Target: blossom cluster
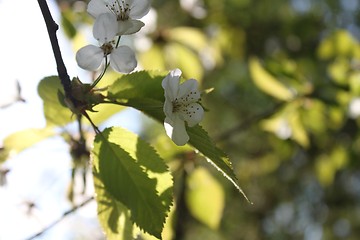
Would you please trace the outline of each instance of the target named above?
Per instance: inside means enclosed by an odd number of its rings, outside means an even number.
[[[115,71],[125,73],[130,73],[136,68],[137,64],[134,51],[129,47],[119,45],[121,36],[136,33],[145,25],[139,19],[146,15],[150,9],[150,0],[91,0],[88,5],[87,11],[95,20],[93,27],[93,36],[99,42],[98,46],[92,45],[88,45],[80,49],[76,54],[76,61],[81,68],[91,71],[95,71],[105,62],[104,74],[109,64]],[[198,89],[197,81],[193,79],[180,83],[180,79],[182,73],[180,69],[174,69],[162,80],[162,86],[164,90],[165,100],[163,110],[165,114],[164,126],[167,134],[174,142],[177,146],[185,145],[190,139],[187,131],[187,127],[192,127],[199,123],[202,119],[204,114],[204,110],[200,103],[200,93]]]
[[[95,20],[93,27],[93,37],[99,42],[99,46],[92,45],[88,45],[80,49],[76,54],[76,61],[81,68],[91,71],[97,70],[105,60],[106,67],[108,63],[116,72],[129,73],[134,70],[137,65],[134,51],[129,46],[119,46],[121,36],[136,33],[145,25],[139,19],[146,15],[150,9],[150,0],[91,0],[88,5],[87,11]]]

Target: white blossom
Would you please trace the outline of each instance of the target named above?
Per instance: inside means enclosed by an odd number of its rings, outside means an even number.
[[[200,93],[198,90],[198,85],[196,80],[190,79],[180,84],[180,77],[182,73],[180,69],[174,69],[162,80],[162,86],[164,89],[165,101],[163,109],[166,117],[164,121],[164,124],[167,135],[174,141],[174,143],[180,146],[185,145],[189,141],[189,137],[186,131],[186,124],[190,127],[192,127],[199,123],[202,119],[204,114],[204,109],[199,103],[200,97]]]
[[[358,97],[354,98],[350,101],[348,108],[348,111],[349,117],[355,119],[359,117],[360,115],[360,98]]]
[[[137,65],[135,54],[132,49],[127,46],[122,46],[116,47],[114,39],[117,32],[117,28],[115,24],[112,24],[117,21],[114,16],[110,13],[106,13],[98,16],[98,21],[96,21],[93,28],[93,32],[94,38],[98,40],[100,46],[88,45],[80,49],[76,54],[76,60],[79,66],[84,69],[88,70],[93,71],[98,69],[105,58],[110,62],[110,66],[115,70],[119,72],[128,73],[132,71]]]
[[[88,5],[87,10],[89,14],[96,18],[95,23],[97,20],[98,16],[104,13],[112,13],[116,18],[117,31],[117,35],[125,35],[132,34],[139,31],[144,25],[143,21],[137,20],[145,16],[149,11],[151,6],[150,4],[150,0],[91,0]]]

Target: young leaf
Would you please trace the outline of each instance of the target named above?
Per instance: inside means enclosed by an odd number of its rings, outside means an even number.
[[[59,90],[64,96],[64,92],[60,80],[57,76],[49,76],[41,80],[38,86],[38,95],[42,98],[43,102],[44,110],[45,117],[48,125],[57,125],[62,126],[67,124],[76,120],[76,118],[72,116],[72,112],[66,107],[61,104],[59,100]]]
[[[165,164],[152,147],[132,133],[120,128],[107,128],[102,133],[97,135],[94,142],[93,156],[94,164],[94,172],[98,173],[99,178],[104,185],[104,188],[109,194],[114,201],[119,201],[130,210],[131,214],[130,219],[146,232],[160,238],[163,226],[172,201],[172,178]]]
[[[55,132],[52,128],[48,127],[47,128],[41,129],[28,129],[17,132],[14,133],[6,137],[3,142],[3,148],[0,152],[0,163],[6,160],[9,156],[9,154],[18,153],[26,149],[47,138],[55,135]]]
[[[64,92],[60,80],[57,76],[49,76],[41,80],[38,86],[38,92],[43,101],[45,117],[48,125],[57,125],[62,126],[77,120],[76,118],[70,110],[62,103],[60,98],[64,97]],[[124,109],[124,107],[107,104],[102,104],[94,107],[95,112],[87,112],[94,124],[98,125],[105,121],[109,118],[114,114]]]
[[[293,98],[293,94],[290,90],[271,75],[262,67],[258,59],[254,58],[251,58],[249,64],[250,72],[253,80],[258,87],[260,89],[264,92],[280,100],[287,101],[291,100]]]

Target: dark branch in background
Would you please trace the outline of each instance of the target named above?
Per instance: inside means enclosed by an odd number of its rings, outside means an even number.
[[[70,78],[68,74],[63,60],[59,46],[58,41],[56,34],[56,32],[59,28],[58,26],[53,19],[48,6],[46,0],[38,0],[38,3],[45,21],[49,37],[52,47],[57,67],[57,71],[63,87],[64,88],[65,96],[70,98],[72,101],[71,93],[70,95],[71,89],[71,83]]]
[[[186,221],[189,217],[189,211],[186,205],[185,197],[186,185],[186,181],[187,175],[186,170],[182,170],[182,176],[180,176],[179,183],[179,190],[176,203],[176,213],[174,218],[176,219],[173,224],[174,224],[173,228],[175,233],[174,236],[173,240],[180,240],[184,238],[185,236],[185,231],[186,227],[185,225]]]
[[[215,141],[223,141],[242,131],[247,129],[253,124],[259,121],[272,115],[273,114],[280,108],[284,105],[284,102],[280,102],[271,109],[263,112],[257,115],[251,117],[245,120],[238,125],[226,131],[215,137]]]
[[[20,84],[18,80],[16,80],[16,90],[17,90],[15,98],[9,103],[4,104],[0,105],[0,108],[6,108],[12,105],[17,102],[26,102],[26,100],[22,97],[21,92],[21,88]]]
[[[82,202],[81,204],[77,205],[71,209],[63,213],[63,215],[58,219],[51,224],[44,228],[43,230],[28,238],[28,240],[35,239],[37,237],[38,237],[48,230],[56,225],[60,222],[68,215],[74,212],[78,209],[84,206],[93,200],[94,200],[94,197],[89,197],[89,198]]]
[[[186,186],[187,173],[185,169],[180,170],[182,171],[179,181],[179,189],[177,195],[178,195],[176,201],[176,210],[173,223],[174,235],[173,240],[180,240],[184,239],[185,235],[186,224],[190,218],[190,214],[187,206],[185,198]]]

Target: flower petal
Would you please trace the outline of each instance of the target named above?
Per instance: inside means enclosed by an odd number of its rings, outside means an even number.
[[[77,63],[81,68],[92,71],[98,69],[103,59],[104,55],[102,49],[96,46],[92,45],[88,45],[78,50],[76,54],[76,59]]]
[[[173,105],[172,102],[167,99],[165,99],[164,106],[163,105],[163,110],[165,114],[165,116],[171,119],[175,118],[174,117],[173,109]]]
[[[183,109],[180,113],[181,118],[185,121],[186,121],[189,127],[192,127],[199,123],[203,118],[204,114],[204,110],[202,106],[200,104],[196,103],[192,103],[188,105],[187,105],[185,109]]]
[[[167,135],[171,138],[176,145],[181,146],[185,145],[189,140],[189,137],[186,131],[185,124],[185,122],[179,118],[177,116],[172,122],[169,118],[165,118],[164,125]]]
[[[139,19],[146,15],[149,11],[150,10],[151,4],[149,0],[128,0],[126,1],[129,5],[130,9],[129,17],[135,19]]]
[[[182,73],[180,69],[174,69],[164,78],[162,82],[162,86],[165,91],[165,98],[168,98],[171,102],[175,100],[176,97],[177,99],[178,94],[180,77]]]
[[[98,40],[101,44],[107,43],[113,40],[117,33],[118,24],[115,15],[110,13],[103,13],[98,16],[95,21],[93,28],[93,34],[94,38]]]
[[[110,12],[109,11],[109,10],[106,6],[103,0],[91,0],[88,4],[87,8],[87,12],[92,16],[95,18],[96,18],[101,14]]]
[[[197,102],[200,98],[200,93],[198,90],[198,85],[197,81],[193,79],[190,79],[180,84],[179,89],[178,97],[180,102],[187,103]]]
[[[138,32],[145,24],[142,22],[138,20],[128,19],[129,20],[118,21],[118,35],[129,35]]]
[[[134,70],[137,65],[137,60],[136,60],[134,51],[129,47],[127,46],[121,46],[115,49],[114,49],[110,55],[110,66],[115,70],[119,72],[128,73],[129,73]]]

